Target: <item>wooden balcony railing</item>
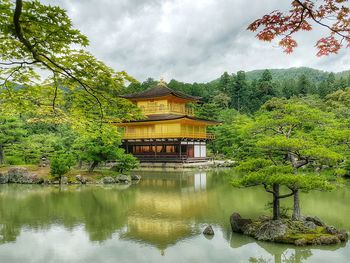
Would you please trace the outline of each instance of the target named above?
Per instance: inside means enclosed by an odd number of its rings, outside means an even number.
[[[148,132],[150,133],[126,133],[123,135],[123,139],[151,139],[172,138],[184,138],[203,139],[207,139],[211,140],[215,138],[214,134],[208,133],[190,133],[186,132],[168,133],[154,133]]]
[[[179,114],[189,115],[192,116],[194,115],[194,111],[193,108],[186,107],[182,107],[171,105],[167,105],[169,106],[157,106],[145,107],[141,107],[142,112],[146,115],[153,114],[176,113]]]

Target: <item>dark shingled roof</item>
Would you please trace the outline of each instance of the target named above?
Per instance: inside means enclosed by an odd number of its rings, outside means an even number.
[[[148,89],[144,91],[131,94],[123,95],[121,97],[129,99],[134,99],[151,98],[164,97],[162,96],[172,95],[180,98],[192,100],[199,100],[202,98],[200,97],[188,95],[178,91],[173,90],[169,88],[164,84],[160,83],[155,86],[155,87]]]
[[[185,118],[195,120],[202,121],[210,123],[219,123],[219,122],[203,119],[194,117],[194,116],[185,115],[169,114],[155,114],[153,115],[149,115],[145,118],[147,119],[138,120],[134,120],[129,122],[130,123],[140,122],[155,121],[156,121],[175,120]]]

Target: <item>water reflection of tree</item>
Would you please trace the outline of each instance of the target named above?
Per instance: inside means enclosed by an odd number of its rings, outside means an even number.
[[[344,244],[337,246],[330,246],[306,247],[300,247],[292,246],[285,244],[278,244],[270,242],[265,242],[257,241],[250,237],[238,234],[232,234],[231,237],[230,244],[232,248],[238,248],[246,245],[250,243],[254,243],[263,248],[266,252],[272,256],[272,258],[267,257],[263,256],[255,257],[249,257],[249,263],[269,263],[267,262],[275,263],[302,263],[312,256],[313,254],[311,249],[324,250],[336,250],[346,245]]]
[[[134,191],[121,191],[115,188],[107,189],[100,187],[66,187],[62,189],[54,187],[24,186],[11,185],[1,188],[0,209],[0,242],[4,243],[14,241],[24,227],[32,229],[46,229],[55,224],[59,224],[70,230],[79,225],[84,225],[86,230],[92,241],[103,241],[109,238],[127,223],[128,209],[133,203]]]
[[[305,262],[305,260],[312,256],[312,253],[310,249],[294,249],[294,251],[292,250],[287,250],[281,253],[279,253],[273,254],[273,260],[264,258],[262,256],[257,258],[255,257],[250,257],[249,260],[250,263],[266,263],[270,262],[277,263],[300,263]]]

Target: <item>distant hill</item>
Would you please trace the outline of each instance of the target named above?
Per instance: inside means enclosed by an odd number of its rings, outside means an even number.
[[[311,81],[316,82],[320,82],[326,79],[330,72],[328,72],[316,69],[305,67],[292,67],[294,68],[282,69],[269,69],[273,77],[273,79],[282,81],[288,79],[296,79],[302,75],[306,75]],[[246,75],[249,81],[250,80],[259,79],[265,69],[261,70],[255,70],[246,72]],[[347,79],[350,74],[350,70],[346,70],[348,71],[338,72],[340,73],[335,73],[335,77],[338,78],[342,77]]]
[[[350,74],[350,70],[345,70],[347,71],[343,71],[335,74],[336,76],[336,78],[340,78],[341,77],[345,78],[349,78]]]

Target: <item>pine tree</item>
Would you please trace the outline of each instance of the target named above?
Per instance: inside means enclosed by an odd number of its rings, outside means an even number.
[[[327,190],[332,188],[326,176],[322,176],[322,173],[316,174],[314,169],[320,169],[325,165],[333,166],[339,163],[344,157],[330,147],[329,143],[332,136],[328,129],[332,127],[334,115],[330,113],[323,112],[316,106],[312,106],[300,99],[290,99],[290,100],[274,98],[263,105],[260,111],[255,114],[254,119],[254,124],[250,125],[251,133],[245,133],[246,137],[256,142],[252,144],[255,148],[248,156],[236,169],[242,173],[242,178],[236,179],[232,182],[236,186],[244,186],[263,185],[265,190],[273,195],[273,219],[279,219],[280,215],[279,200],[291,196],[294,198],[293,214],[293,219],[300,220],[300,209],[299,190]],[[280,194],[280,186],[284,186],[290,189],[290,193],[284,194]]]

